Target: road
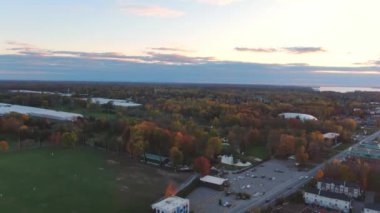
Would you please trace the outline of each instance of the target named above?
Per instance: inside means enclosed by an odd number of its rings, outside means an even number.
[[[291,180],[290,184],[286,186],[286,185],[281,187],[277,187],[272,190],[267,192],[266,194],[261,197],[257,199],[252,200],[252,202],[242,205],[232,211],[237,212],[245,212],[255,206],[262,207],[272,204],[276,199],[281,197],[285,197],[296,191],[310,180],[309,178],[305,178],[300,180]],[[307,176],[311,177],[315,176],[318,170],[323,169],[325,163],[329,163],[336,159],[342,159],[346,157],[346,155],[350,148],[353,148],[358,146],[362,143],[370,142],[380,136],[380,130],[363,139],[358,143],[356,143],[327,160],[323,163],[320,164],[307,172]]]

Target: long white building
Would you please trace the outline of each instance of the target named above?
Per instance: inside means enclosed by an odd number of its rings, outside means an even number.
[[[334,193],[334,192],[325,191],[314,189],[310,189],[304,192],[304,200],[306,204],[315,205],[317,205],[326,208],[338,210],[345,213],[348,213],[352,207],[351,204],[350,198],[343,194]]]
[[[34,117],[44,118],[56,120],[67,121],[74,121],[78,119],[83,117],[83,115],[75,113],[66,112],[53,110],[46,109],[33,107],[18,105],[14,105],[10,104],[0,103],[0,116],[5,116],[3,115],[9,114],[13,112],[28,115]]]
[[[298,113],[284,112],[286,113],[282,113],[278,115],[281,117],[282,117],[286,119],[298,119],[302,121],[313,120],[318,120],[317,118],[313,116],[308,114]]]

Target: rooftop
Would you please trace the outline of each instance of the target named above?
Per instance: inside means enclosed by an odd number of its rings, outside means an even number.
[[[312,188],[305,191],[305,192],[318,195],[324,197],[330,198],[333,199],[337,199],[346,201],[350,201],[350,198],[347,196],[343,194],[336,193],[328,191],[319,190],[317,189]]]
[[[83,117],[83,115],[75,113],[66,112],[53,110],[46,109],[34,107],[25,106],[19,105],[15,105],[3,103],[0,103],[0,115],[3,115],[8,114],[13,112],[23,114],[30,115],[30,116],[46,118],[58,120],[69,120],[71,121],[76,119],[79,117]]]
[[[221,185],[226,181],[228,180],[226,179],[213,176],[208,175],[206,176],[205,176],[201,178],[200,177],[200,181],[208,183],[216,184],[217,185]]]
[[[296,118],[302,120],[302,121],[309,120],[318,120],[317,118],[313,116],[308,114],[298,113],[284,112],[286,113],[282,113],[278,115],[281,116],[285,118],[286,119]]]
[[[351,182],[343,181],[335,180],[328,178],[323,178],[317,182],[329,183],[331,183],[329,184],[334,183],[334,185],[341,185],[349,187],[361,188],[360,187],[358,184]]]
[[[128,107],[137,107],[142,105],[137,103],[136,103],[126,100],[121,99],[117,99],[99,98],[91,98],[91,101],[94,103],[102,104],[106,104],[110,102],[115,106]],[[85,97],[84,99],[86,99]]]
[[[168,197],[156,203],[152,204],[152,209],[158,209],[162,211],[168,212],[172,212],[179,206],[187,205],[189,204],[189,200],[175,196],[170,196],[172,197]]]
[[[338,137],[339,137],[339,133],[332,132],[328,132],[328,133],[323,134],[323,137],[326,139],[334,139]]]
[[[163,161],[169,159],[168,157],[157,155],[155,154],[145,153],[145,157],[148,159],[152,160]],[[144,157],[144,153],[143,155],[140,157]]]
[[[368,209],[380,211],[380,204],[376,203],[367,203],[366,205],[365,203],[365,208]]]

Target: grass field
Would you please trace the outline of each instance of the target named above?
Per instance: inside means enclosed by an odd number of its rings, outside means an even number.
[[[269,157],[269,153],[265,146],[250,146],[247,151],[246,154],[247,155],[257,157],[263,159],[265,159]]]
[[[165,188],[169,181],[177,183],[185,179],[185,175],[173,174],[123,158],[116,158],[102,152],[85,149],[38,149],[20,152],[0,153],[0,202],[1,212],[26,212],[30,213],[59,212],[149,212],[150,204],[162,196]]]

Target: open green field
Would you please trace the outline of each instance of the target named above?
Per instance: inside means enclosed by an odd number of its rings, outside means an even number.
[[[26,212],[30,213],[59,212],[149,212],[150,204],[162,196],[169,181],[179,183],[187,176],[170,173],[123,158],[116,158],[99,151],[84,149],[37,149],[19,152],[0,153],[0,202],[1,212]]]
[[[265,146],[250,146],[247,151],[246,154],[247,155],[257,157],[263,159],[265,159],[269,157],[269,153]]]

